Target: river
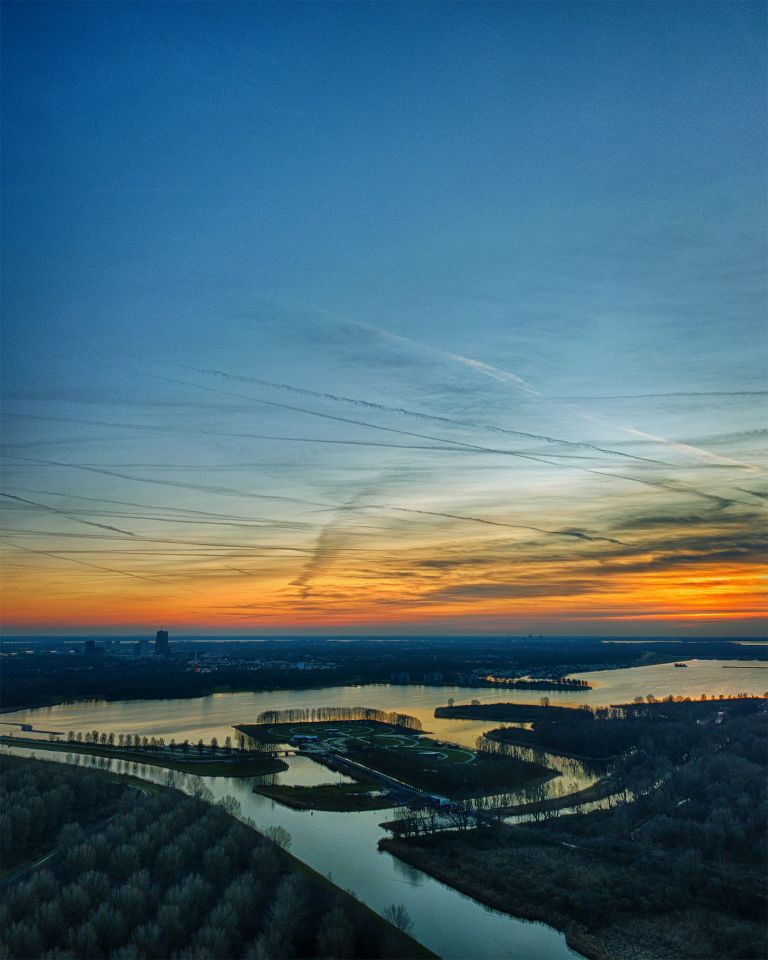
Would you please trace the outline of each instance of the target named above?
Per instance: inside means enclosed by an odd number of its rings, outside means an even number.
[[[387,811],[344,813],[295,811],[252,792],[253,778],[204,778],[216,798],[233,795],[260,829],[280,825],[292,833],[292,853],[381,913],[388,904],[403,903],[414,920],[414,936],[445,960],[560,960],[580,956],[568,948],[562,935],[545,924],[529,922],[491,910],[376,848]],[[435,737],[471,746],[478,734],[499,724],[434,718],[433,710],[451,697],[459,703],[475,698],[483,702],[538,702],[540,691],[479,688],[400,686],[387,684],[325,688],[314,690],[219,694],[194,699],[149,701],[79,702],[5,714],[4,723],[28,723],[42,730],[120,732],[191,740],[227,737],[235,723],[253,722],[261,710],[329,705],[361,705],[396,710],[416,716]],[[743,669],[743,662],[690,661],[686,670],[667,664],[578,675],[594,685],[594,690],[549,693],[551,703],[567,705],[620,703],[642,695],[762,693],[768,679],[765,668]],[[124,761],[45,752],[45,759],[94,765],[160,781],[164,772],[155,767]],[[343,779],[303,756],[288,758],[289,770],[279,776],[280,782],[298,784],[333,782]],[[574,767],[562,768],[569,790],[595,779]],[[4,751],[27,756],[32,750],[5,747]]]

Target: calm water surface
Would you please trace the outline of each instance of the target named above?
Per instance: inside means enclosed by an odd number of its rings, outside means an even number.
[[[691,660],[685,670],[669,664],[576,674],[593,685],[591,690],[566,692],[441,686],[407,686],[376,684],[298,690],[226,693],[188,699],[120,701],[83,701],[3,714],[1,723],[29,723],[39,729],[67,732],[96,729],[100,732],[130,733],[194,741],[231,735],[234,724],[255,722],[260,712],[270,709],[360,705],[400,711],[420,718],[424,729],[438,738],[473,747],[478,735],[500,724],[434,718],[434,708],[454,698],[457,704],[477,699],[482,703],[506,702],[537,703],[544,693],[552,704],[571,706],[586,704],[594,706],[630,702],[636,695],[662,697],[669,694],[690,696],[747,693],[762,695],[768,688],[768,662],[754,661]]]

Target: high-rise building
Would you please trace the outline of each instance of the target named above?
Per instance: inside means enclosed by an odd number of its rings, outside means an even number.
[[[168,630],[157,630],[155,644],[155,655],[159,656],[170,657],[169,638]]]
[[[92,656],[96,655],[96,649],[97,651],[95,640],[90,639],[85,641],[84,646],[84,652],[83,650],[85,656]]]

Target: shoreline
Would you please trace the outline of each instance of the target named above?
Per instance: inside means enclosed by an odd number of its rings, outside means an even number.
[[[259,762],[249,758],[238,758],[231,760],[223,758],[212,758],[208,760],[177,760],[173,758],[165,759],[155,754],[144,754],[141,750],[114,748],[96,746],[83,744],[57,741],[43,741],[0,734],[0,745],[55,752],[73,753],[146,764],[173,771],[202,776],[248,777],[283,772],[288,769],[288,765],[276,758],[259,755]],[[261,769],[246,769],[259,766]]]
[[[434,864],[423,854],[420,848],[403,839],[383,838],[378,843],[378,848],[478,902],[500,912],[518,919],[547,924],[564,935],[568,946],[588,960],[617,960],[617,955],[606,950],[596,938],[589,934],[586,928],[557,911],[546,906],[521,906],[513,911],[504,904],[501,897],[489,888],[478,890],[470,884],[461,881],[453,873]]]

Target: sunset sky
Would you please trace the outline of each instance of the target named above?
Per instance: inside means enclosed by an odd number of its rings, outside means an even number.
[[[3,365],[3,616],[5,633],[150,633],[162,623],[176,633],[750,635],[763,633],[766,481],[765,10],[763,3],[314,4],[6,3],[4,12]]]

